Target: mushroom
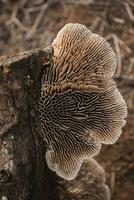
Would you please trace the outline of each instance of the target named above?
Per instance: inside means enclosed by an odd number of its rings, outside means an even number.
[[[56,187],[54,189],[51,194],[53,196],[56,194],[58,194],[58,199],[61,200],[86,200],[110,200],[111,198],[110,190],[107,184],[106,183],[105,172],[103,168],[93,159],[88,159],[83,162],[80,170],[77,177],[74,180],[70,181],[65,180],[59,177],[56,178],[57,183]]]
[[[115,143],[121,134],[121,129],[125,124],[125,120],[127,113],[126,103],[117,88],[113,78],[116,68],[117,61],[115,53],[105,39],[93,33],[84,26],[80,24],[73,24],[71,23],[64,26],[59,32],[52,44],[53,50],[54,50],[53,61],[49,67],[44,71],[41,95],[39,105],[40,118],[42,129],[42,135],[47,145],[46,160],[49,168],[54,171],[60,176],[67,180],[73,180],[77,175],[84,159],[89,159],[99,153],[102,144],[111,144]]]

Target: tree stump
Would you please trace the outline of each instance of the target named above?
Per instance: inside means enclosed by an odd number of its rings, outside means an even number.
[[[46,170],[45,166],[45,156],[40,156],[45,154],[41,152],[45,150],[44,144],[39,142],[39,140],[32,124],[33,119],[37,119],[35,124],[38,124],[38,109],[37,109],[40,87],[40,82],[39,75],[41,67],[46,60],[46,62],[50,59],[51,49],[47,47],[47,49],[38,50],[21,53],[15,56],[7,57],[1,57],[0,62],[0,199],[8,199],[12,200],[25,199],[44,199],[43,197],[46,195],[45,199],[47,199],[47,193],[44,192],[46,187],[42,181],[41,177],[44,176],[45,177]]]
[[[58,176],[47,167],[45,159],[45,144],[40,138],[37,133],[38,128],[40,125],[38,115],[38,102],[40,94],[41,82],[41,76],[44,65],[48,65],[51,61],[53,51],[51,47],[44,49],[39,49],[32,51],[23,52],[15,56],[0,57],[0,199],[3,200],[71,200],[75,199],[78,200],[102,200],[110,200],[110,194],[109,189],[105,183],[105,175],[103,169],[95,161],[91,160],[88,162],[83,163],[82,167],[76,179],[68,182]]]

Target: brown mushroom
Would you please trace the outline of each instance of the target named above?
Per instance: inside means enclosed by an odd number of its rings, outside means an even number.
[[[116,56],[109,44],[101,37],[93,33],[84,26],[79,24],[66,24],[59,32],[55,40],[53,41],[52,46],[54,50],[53,63],[46,70],[43,77],[43,82],[41,96],[39,105],[40,117],[42,127],[43,137],[48,145],[48,149],[46,153],[46,158],[49,168],[54,171],[60,176],[68,180],[74,179],[76,176],[84,159],[87,159],[97,155],[101,148],[101,144],[112,144],[117,141],[121,133],[121,129],[125,124],[125,120],[127,113],[126,103],[118,90],[114,81],[112,78],[116,69]]]
[[[111,198],[110,191],[108,185],[106,184],[105,173],[103,168],[93,159],[87,159],[89,160],[85,160],[82,165],[77,177],[74,180],[70,181],[65,180],[59,177],[57,177],[57,184],[55,188],[52,192],[52,195],[58,194],[58,199],[61,200],[106,200],[110,200]]]

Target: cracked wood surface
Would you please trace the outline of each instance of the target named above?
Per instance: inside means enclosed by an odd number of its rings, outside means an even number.
[[[40,83],[38,77],[40,68],[44,62],[47,62],[50,58],[50,48],[45,49],[41,49],[32,51],[23,52],[18,54],[14,56],[5,56],[0,58],[0,199],[7,197],[7,199],[12,199],[16,200],[21,199],[43,199],[42,195],[47,199],[47,197],[45,194],[44,184],[40,178],[45,173],[45,163],[44,158],[41,158],[42,150],[44,149],[44,145],[40,144],[31,124],[32,118],[34,115],[34,111],[36,103],[35,97],[37,100],[39,93]]]

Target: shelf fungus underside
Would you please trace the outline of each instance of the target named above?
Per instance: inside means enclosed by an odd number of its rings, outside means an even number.
[[[52,46],[54,50],[53,60],[51,64],[45,68],[42,80],[42,90],[39,105],[40,119],[42,127],[42,136],[47,145],[46,159],[49,168],[65,179],[69,180],[74,179],[77,175],[81,165],[84,159],[89,159],[99,153],[102,144],[114,144],[120,136],[122,127],[125,125],[125,120],[127,113],[126,103],[118,90],[112,76],[115,74],[117,61],[116,56],[109,44],[105,40],[105,39],[93,33],[84,26],[79,24],[66,24],[59,32],[55,40],[53,41]]]

